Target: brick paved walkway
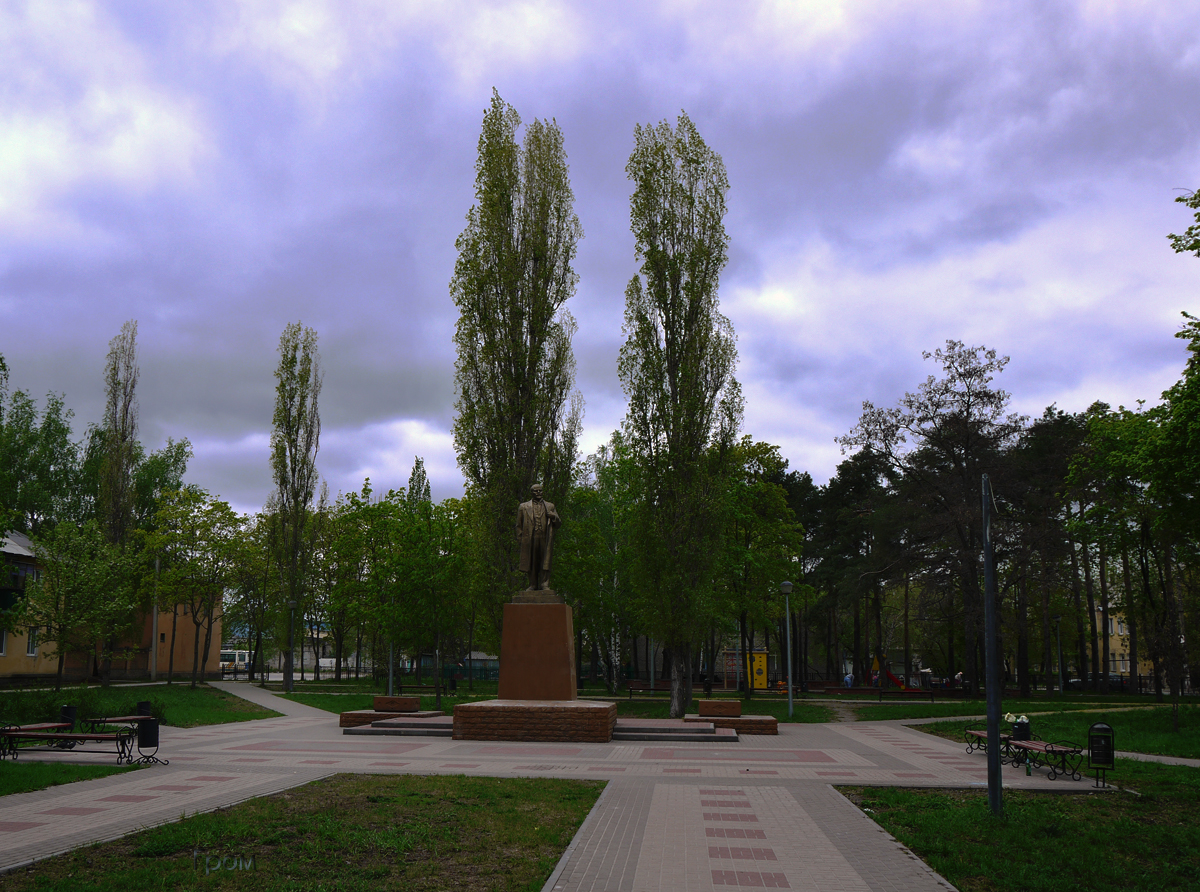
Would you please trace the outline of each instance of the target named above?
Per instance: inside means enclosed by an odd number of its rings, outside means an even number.
[[[161,754],[171,765],[0,799],[0,870],[198,812],[287,789],[338,772],[546,776],[606,779],[609,785],[547,885],[556,892],[724,889],[728,887],[935,892],[952,888],[832,788],[842,783],[961,787],[986,786],[986,758],[956,744],[887,722],[780,726],[779,737],[746,737],[734,745],[635,743],[584,744],[494,743],[425,738],[343,736],[330,713],[295,704],[244,683],[221,683],[218,687],[285,713],[280,718],[190,729],[161,728]],[[1005,767],[1005,787],[1059,789],[1072,783]],[[67,760],[111,763],[113,756],[73,754]],[[58,754],[28,754],[20,759],[63,759]]]

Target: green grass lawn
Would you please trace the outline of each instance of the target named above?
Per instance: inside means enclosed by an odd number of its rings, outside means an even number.
[[[92,687],[88,686],[65,687],[60,691],[44,690],[0,691],[0,723],[23,724],[57,720],[63,703],[77,705],[79,718],[135,714],[138,701],[150,701],[152,712],[164,726],[191,727],[273,717],[281,714],[203,684],[194,689],[184,682],[171,685]]]
[[[4,888],[13,892],[139,892],[164,888],[273,891],[410,889],[470,892],[481,890],[539,891],[604,786],[602,782],[536,778],[494,778],[339,775],[273,796],[261,798],[39,862],[30,869],[4,877]]]
[[[798,700],[794,701],[794,716],[788,719],[786,699],[768,699],[764,697],[741,702],[743,715],[771,715],[781,722],[808,723],[821,723],[835,720],[833,710],[824,704],[808,703]],[[655,718],[669,718],[669,699],[665,693],[656,699],[617,699],[619,717]],[[689,708],[689,712],[694,713],[698,710],[697,702],[693,701]]]
[[[849,788],[841,790],[882,826],[963,892],[999,892],[1006,889],[1033,892],[1090,892],[1113,889],[1135,889],[1141,892],[1196,889],[1200,868],[1200,833],[1195,816],[1200,803],[1200,769],[1119,760],[1109,779],[1126,790],[1089,793],[1090,782],[1061,781],[1073,796],[1007,790],[1003,795],[1003,815],[991,815],[985,792],[943,791],[894,788]]]
[[[986,716],[986,700],[981,698],[943,701],[933,703],[918,701],[905,701],[864,703],[847,700],[847,704],[853,706],[860,721],[873,721],[960,716]],[[1012,699],[1002,701],[1001,714],[1008,712],[1023,714],[1098,709],[1106,707],[1123,707],[1152,706],[1153,702],[1145,698],[1115,697],[1103,699],[1094,697],[1089,699],[1058,700],[1053,698],[1031,699]]]
[[[0,764],[0,796],[39,790],[58,785],[104,777],[115,774],[136,770],[138,767],[109,765],[86,765],[56,762],[52,763],[2,760]]]
[[[1180,707],[1180,729],[1177,733],[1173,728],[1170,707],[1157,706],[1142,710],[1077,713],[1068,712],[1030,717],[1032,733],[1043,740],[1073,742],[1086,747],[1088,729],[1092,723],[1102,721],[1113,727],[1116,747],[1120,751],[1145,753],[1186,758],[1200,758],[1200,705],[1187,704]],[[913,727],[954,741],[963,741],[964,722],[937,722]]]
[[[742,702],[744,715],[774,715],[780,722],[819,723],[833,720],[833,711],[827,705],[797,701],[794,705],[794,718],[788,719],[786,699],[771,699],[761,698]],[[373,708],[373,694],[302,692],[284,696],[288,699],[334,713],[357,710],[369,710]],[[613,698],[618,706],[618,716],[626,718],[669,718],[669,699],[665,693],[657,698],[627,699]],[[442,710],[448,714],[452,713],[454,704],[495,698],[495,692],[470,695],[461,690],[458,697],[443,696]],[[435,710],[435,697],[423,694],[420,698],[422,710]],[[695,712],[697,708],[694,700],[690,711]]]
[[[374,697],[379,696],[379,692],[357,693],[340,693],[313,691],[305,691],[278,695],[284,698],[333,713],[348,711],[373,709]],[[495,693],[478,693],[470,696],[464,692],[457,696],[443,694],[441,709],[448,714],[452,712],[454,704],[481,700],[494,699]],[[420,709],[425,710],[433,710],[437,708],[435,695],[420,695]]]

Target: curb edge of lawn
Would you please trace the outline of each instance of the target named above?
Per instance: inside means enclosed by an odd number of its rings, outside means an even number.
[[[577,846],[582,841],[585,832],[599,811],[612,786],[613,781],[609,780],[586,817],[579,827],[542,888],[542,892],[553,892],[557,882],[572,857]]]
[[[110,842],[147,830],[178,822],[194,815],[206,814],[233,807],[253,799],[274,795],[301,786],[321,780],[339,773],[331,771],[314,778],[308,778],[285,786],[273,792],[252,794],[231,802],[224,803],[209,808],[197,809],[190,813],[185,811],[178,817],[143,825],[107,836],[100,837],[56,851],[46,853],[16,864],[0,866],[0,876],[8,875],[48,859],[68,854],[98,844]]]

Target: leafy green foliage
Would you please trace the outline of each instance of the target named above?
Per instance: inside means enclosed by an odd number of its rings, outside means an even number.
[[[91,520],[79,526],[69,521],[60,522],[35,543],[35,552],[42,566],[40,577],[29,586],[19,614],[21,624],[43,630],[43,641],[51,643],[58,662],[56,687],[61,686],[65,659],[68,653],[78,650],[89,650],[98,662],[109,660],[124,648],[122,643],[134,627],[139,601],[135,585],[138,571],[132,551],[107,540],[96,521]]]
[[[283,575],[285,600],[299,604],[302,611],[306,592],[307,558],[310,552],[306,547],[305,532],[317,484],[316,455],[319,447],[320,421],[318,402],[322,382],[316,332],[296,322],[286,326],[281,336],[278,350],[280,358],[275,374],[277,382],[271,441],[271,464],[276,490],[270,512],[277,515],[278,531],[273,543],[278,547],[277,560]]]
[[[681,114],[674,129],[668,122],[634,129],[635,146],[625,170],[635,189],[631,200],[631,223],[640,270],[626,288],[625,335],[617,372],[630,403],[623,426],[635,471],[632,519],[635,583],[643,626],[672,651],[672,716],[681,716],[690,697],[691,649],[709,633],[713,615],[713,581],[727,502],[727,461],[742,418],[741,390],[733,374],[737,357],[732,323],[719,312],[719,275],[727,260],[728,240],[723,223],[728,182],[721,156],[708,147],[687,115]]]
[[[1196,222],[1181,235],[1171,233],[1168,237],[1175,252],[1180,253],[1193,253],[1200,258],[1200,190],[1178,197],[1174,200],[1196,211],[1195,218]]]
[[[533,483],[542,482],[548,497],[561,509],[569,488],[582,416],[582,398],[574,389],[575,363],[570,343],[577,325],[564,304],[575,292],[577,276],[572,266],[582,230],[574,210],[562,133],[555,122],[533,121],[518,144],[519,114],[495,92],[482,122],[476,166],[476,202],[467,215],[467,225],[455,244],[459,253],[449,290],[460,313],[454,337],[457,350],[454,440],[459,464],[478,509],[470,514],[480,524],[476,544],[485,592],[485,609],[499,629],[502,605],[519,585],[512,517]]]

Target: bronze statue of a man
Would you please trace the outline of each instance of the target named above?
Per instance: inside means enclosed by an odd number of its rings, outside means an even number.
[[[543,500],[541,484],[534,484],[531,489],[532,499],[519,505],[516,523],[516,534],[520,543],[520,570],[528,574],[529,590],[544,590],[548,588],[554,530],[561,525],[561,520],[553,504]]]

